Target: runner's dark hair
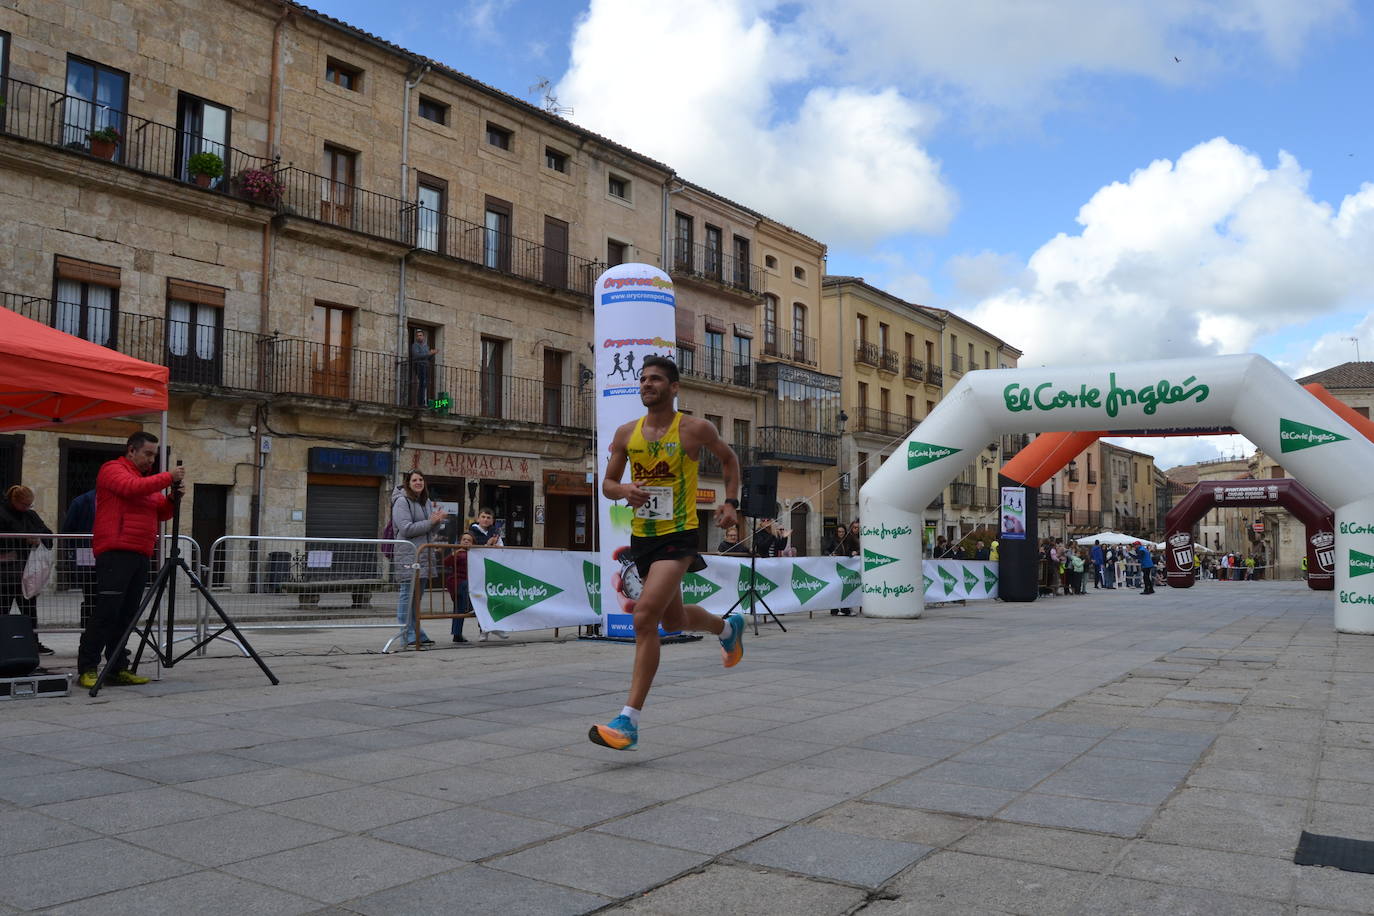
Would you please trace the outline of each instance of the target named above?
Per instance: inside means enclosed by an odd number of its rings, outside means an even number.
[[[679,371],[675,362],[670,358],[659,355],[651,355],[643,359],[641,363],[641,374],[646,368],[655,367],[663,369],[670,382],[675,383],[680,381]]]

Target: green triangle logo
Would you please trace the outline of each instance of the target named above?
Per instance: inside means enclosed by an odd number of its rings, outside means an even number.
[[[929,575],[923,575],[924,583],[924,587],[923,594],[928,593],[934,581]]]
[[[794,564],[791,579],[791,588],[801,604],[804,604],[825,588],[826,582],[805,572],[799,564]]]
[[[752,610],[753,598],[748,593],[751,577],[750,567],[741,564],[739,573],[738,586],[738,592],[741,598],[741,607],[747,611]],[[765,598],[779,586],[755,570],[753,574],[754,590],[759,598]]]
[[[961,449],[953,448],[915,441],[908,442],[907,457],[909,470],[917,468],[960,452]]]
[[[485,557],[485,585],[489,613],[493,621],[499,621],[561,593],[562,589],[510,568]]]
[[[858,571],[842,564],[837,564],[836,571],[842,586],[841,601],[846,599],[861,586],[861,576]]]
[[[1280,418],[1280,436],[1281,452],[1286,453],[1340,441],[1346,441],[1348,437],[1311,425],[1297,421]]]
[[[938,571],[942,581],[945,595],[950,595],[959,582],[955,576],[943,567],[938,567]]]
[[[1368,574],[1374,573],[1374,557],[1352,549],[1349,553],[1349,574],[1351,578]]]
[[[869,571],[897,562],[896,558],[889,557],[867,549],[864,549],[864,572]]]
[[[976,574],[969,567],[963,567],[963,575],[966,591],[970,593],[974,592],[977,588],[979,579]]]
[[[984,581],[986,590],[990,595],[996,587],[998,582],[998,576],[990,566],[984,568]]]
[[[695,604],[699,605],[721,590],[721,586],[710,580],[696,573],[689,572],[684,577],[682,584],[682,596],[685,604]]]
[[[584,560],[582,565],[585,585],[590,607],[597,616],[601,616],[601,568],[599,564]]]

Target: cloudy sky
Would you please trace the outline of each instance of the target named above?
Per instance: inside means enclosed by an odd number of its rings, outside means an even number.
[[[1267,355],[1295,376],[1374,353],[1374,148],[1365,99],[1374,83],[1374,6],[1347,0],[800,0],[403,0],[386,6],[358,0],[327,0],[316,7],[537,104],[542,80],[573,120],[673,166],[681,174],[821,239],[829,245],[829,272],[856,275],[913,301],[955,310],[1025,350],[1024,366],[1254,351]],[[1238,440],[1136,440],[1164,466],[1249,448]]]

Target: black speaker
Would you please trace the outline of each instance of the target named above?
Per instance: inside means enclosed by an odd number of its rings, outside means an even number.
[[[741,489],[740,514],[752,518],[775,518],[778,512],[777,492],[778,470],[776,466],[756,466],[745,466],[742,470]]]

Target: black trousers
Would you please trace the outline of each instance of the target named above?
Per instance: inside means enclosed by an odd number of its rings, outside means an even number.
[[[4,606],[0,613],[8,614],[11,608],[17,605],[19,612],[33,620],[36,633],[37,625],[37,598],[25,598],[22,589],[22,576],[25,563],[7,563],[0,566],[0,599]]]
[[[1142,568],[1142,574],[1144,585],[1143,594],[1153,594],[1155,590],[1154,587],[1154,567]]]
[[[123,633],[137,614],[150,572],[151,559],[143,554],[127,551],[106,551],[96,557],[97,602],[89,623],[82,633],[78,653],[78,671],[84,672],[98,668],[102,656],[111,663],[111,674],[127,668],[129,655],[122,642]]]

